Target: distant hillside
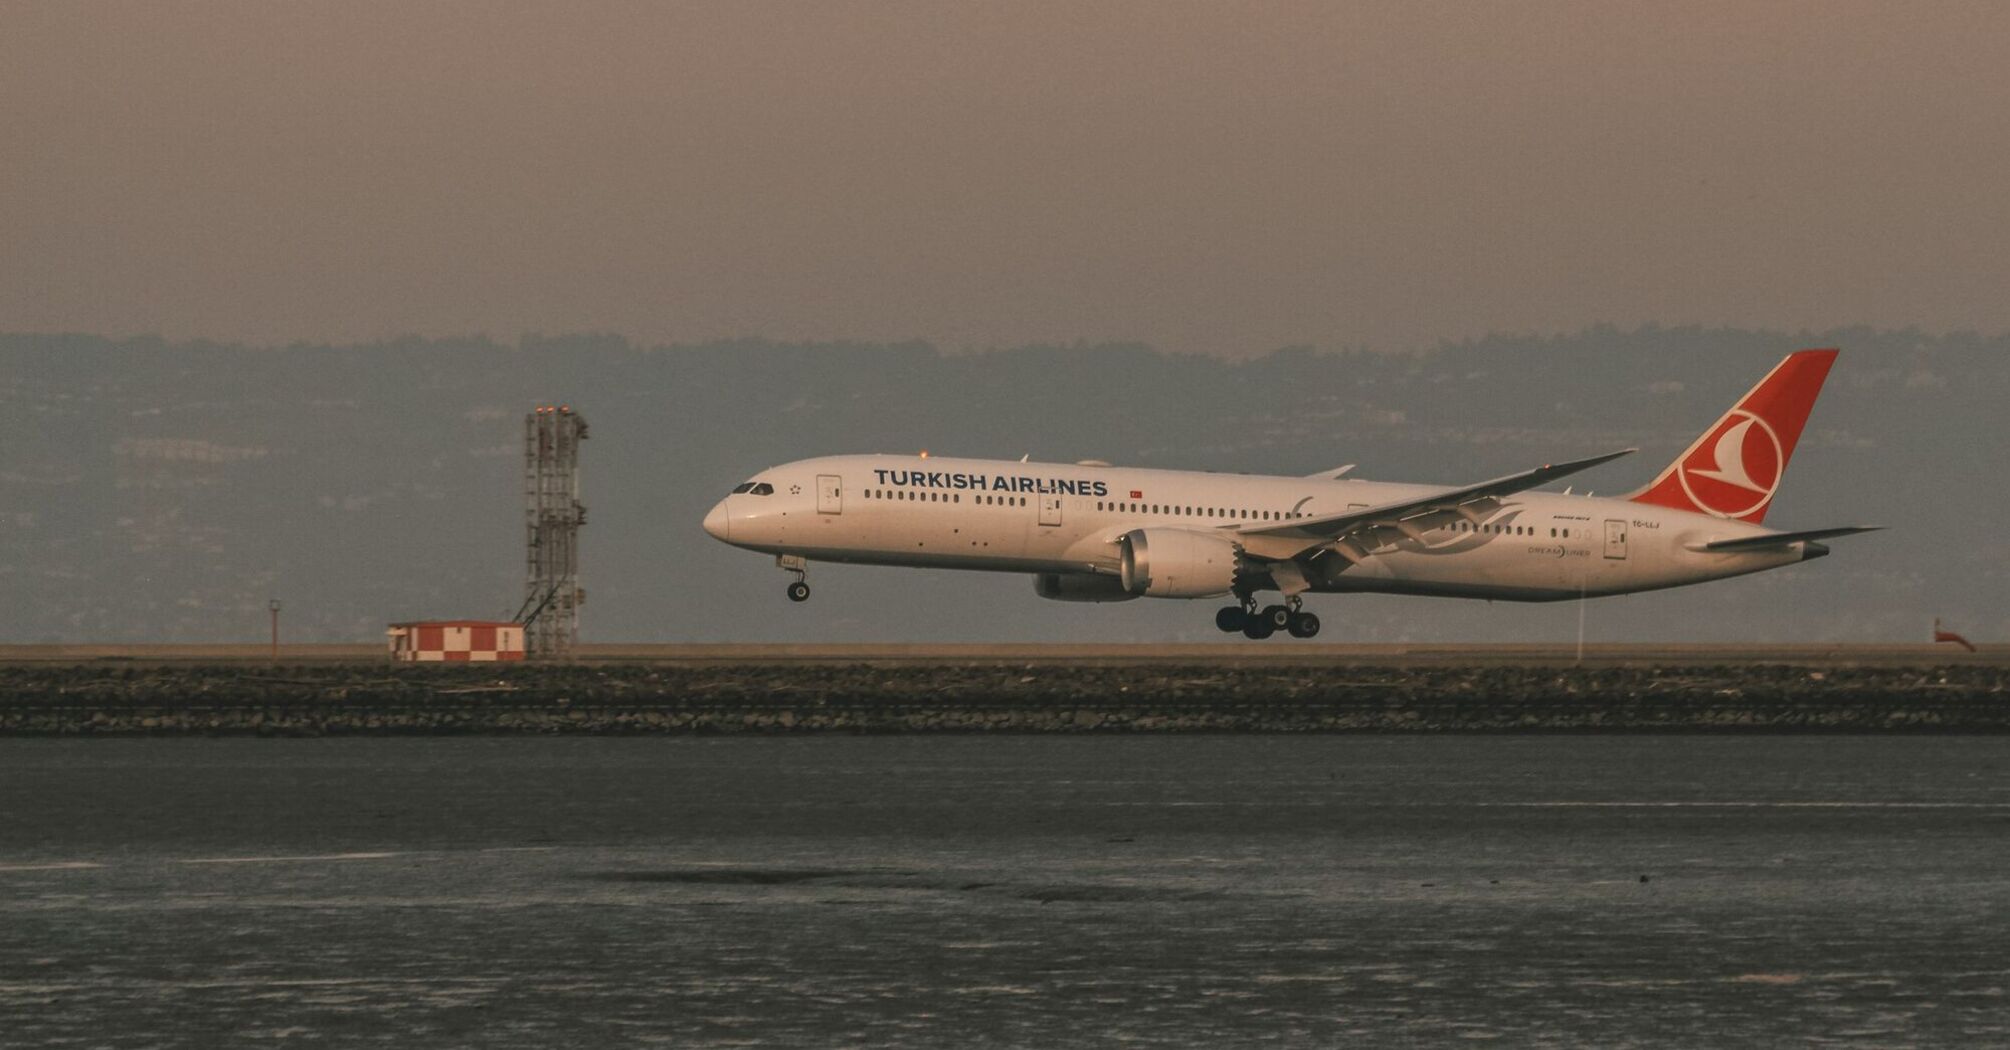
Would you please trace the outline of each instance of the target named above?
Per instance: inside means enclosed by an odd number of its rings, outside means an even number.
[[[729,343],[642,349],[610,337],[527,338],[515,347],[477,339],[271,349],[38,335],[0,335],[0,594],[0,641],[220,641],[261,636],[268,596],[285,598],[288,636],[300,641],[367,640],[401,617],[498,615],[515,610],[519,588],[521,415],[538,400],[568,401],[588,417],[585,633],[594,640],[1211,640],[1210,605],[1145,602],[1089,609],[1040,601],[1024,578],[816,566],[817,599],[799,608],[781,599],[782,576],[758,556],[717,545],[697,528],[704,510],[738,479],[775,462],[834,451],[906,451],[1287,473],[1358,463],[1361,476],[1454,483],[1634,444],[1643,454],[1584,476],[1579,486],[1612,492],[1644,482],[1788,349],[1822,344],[1845,350],[1773,511],[1781,526],[1888,523],[1895,531],[1836,543],[1836,556],[1807,566],[1685,591],[1592,603],[1593,639],[1911,640],[1938,614],[1978,639],[2010,639],[2010,540],[2003,535],[2010,339],[1854,330],[1801,335],[1689,329],[1593,330],[1553,340],[1497,337],[1416,356],[1286,350],[1237,363],[1130,346],[1032,347],[948,357],[925,345]],[[1577,609],[1410,599],[1315,597],[1334,640],[1533,640],[1575,636]]]

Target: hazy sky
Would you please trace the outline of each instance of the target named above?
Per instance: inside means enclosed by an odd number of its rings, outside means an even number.
[[[52,3],[0,5],[0,329],[337,342],[397,334],[616,331],[647,342],[735,336],[932,340],[951,348],[1052,341],[1142,340],[1172,349],[1248,353],[1291,343],[1400,349],[1486,332],[1570,330],[1595,322],[1721,323],[1782,330],[1847,324],[2003,331],[2010,316],[2010,5],[1882,2],[1581,4],[764,3]]]

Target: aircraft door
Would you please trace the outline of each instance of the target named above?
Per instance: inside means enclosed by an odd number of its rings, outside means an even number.
[[[1605,520],[1605,534],[1604,557],[1608,559],[1623,560],[1627,558],[1627,522],[1623,520]]]
[[[1039,500],[1038,523],[1043,526],[1058,526],[1062,524],[1062,497],[1058,495],[1040,495]]]
[[[834,515],[842,513],[842,498],[841,477],[833,475],[818,475],[817,480],[817,513]]]

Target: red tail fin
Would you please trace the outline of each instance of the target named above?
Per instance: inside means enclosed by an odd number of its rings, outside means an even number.
[[[1760,524],[1778,488],[1806,421],[1838,351],[1821,349],[1791,353],[1651,483],[1632,496],[1632,500]]]

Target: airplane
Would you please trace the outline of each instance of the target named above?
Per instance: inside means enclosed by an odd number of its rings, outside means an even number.
[[[800,460],[765,470],[731,490],[703,519],[707,533],[733,546],[766,553],[793,576],[786,596],[807,601],[809,561],[1030,573],[1038,596],[1066,602],[1232,598],[1215,616],[1219,630],[1261,640],[1281,630],[1300,639],[1317,635],[1321,621],[1302,605],[1306,594],[1364,592],[1538,602],[1615,595],[1682,586],[1790,565],[1829,554],[1822,540],[1876,530],[1870,525],[1773,532],[1762,525],[1837,350],[1823,349],[1790,353],[1650,483],[1618,498],[1534,490],[1638,450],[1626,449],[1455,487],[1375,482],[1350,477],[1352,465],[1298,477],[1114,467],[1097,460],[1072,464],[856,454]]]

